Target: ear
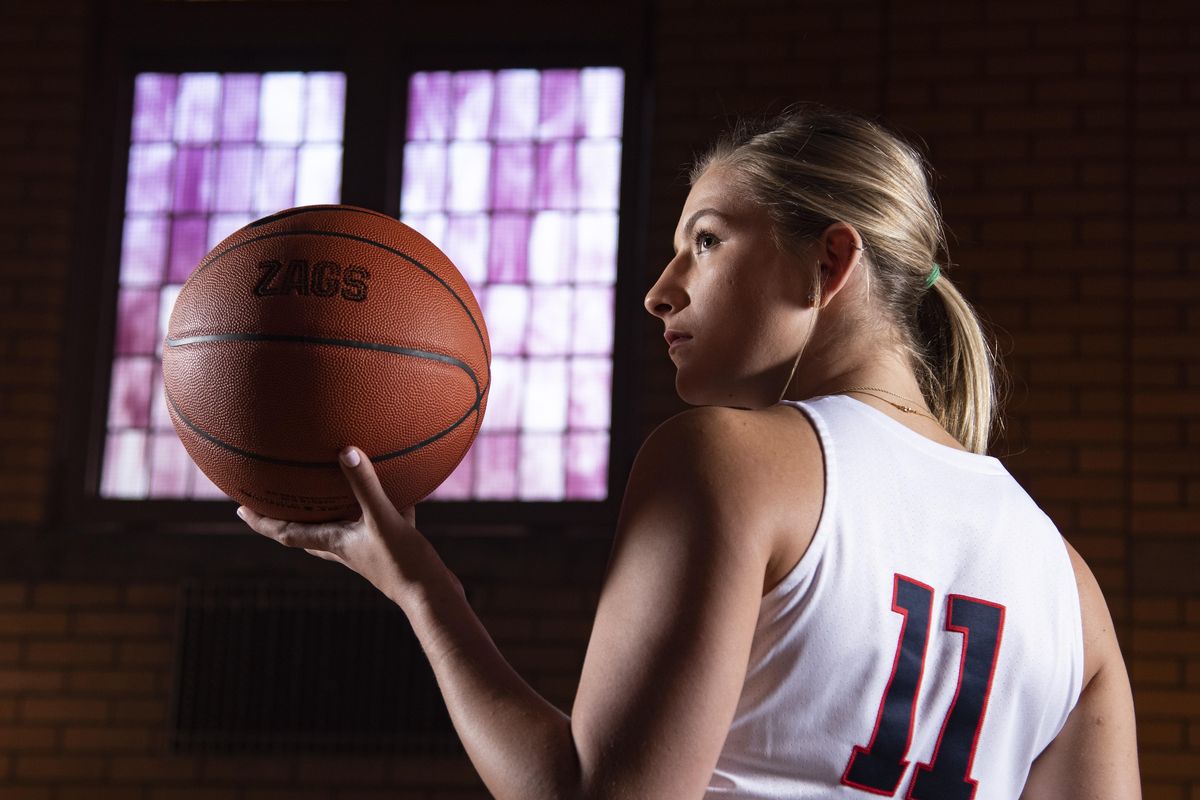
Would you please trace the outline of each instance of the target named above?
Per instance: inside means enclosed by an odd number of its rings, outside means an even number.
[[[831,224],[823,231],[818,240],[816,250],[819,255],[820,268],[818,278],[821,282],[820,295],[823,306],[836,295],[847,283],[851,276],[862,260],[863,245],[861,237],[854,227],[844,222],[839,221]]]

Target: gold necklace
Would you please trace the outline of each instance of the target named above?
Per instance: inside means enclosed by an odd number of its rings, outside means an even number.
[[[867,393],[891,405],[904,412],[916,414],[926,417],[940,424],[940,421],[934,417],[914,407],[899,404],[878,395],[872,394],[874,392],[883,392],[911,403],[915,402],[910,399],[884,389],[876,387],[853,387],[834,393],[837,394],[855,391]]]

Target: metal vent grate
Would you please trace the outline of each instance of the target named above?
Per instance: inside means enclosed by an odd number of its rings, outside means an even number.
[[[183,588],[172,714],[171,745],[178,752],[463,753],[431,669],[403,612],[370,586],[222,582],[186,584]]]

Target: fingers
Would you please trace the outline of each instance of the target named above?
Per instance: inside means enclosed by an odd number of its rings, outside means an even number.
[[[356,447],[347,447],[339,455],[339,462],[346,477],[365,516],[374,520],[383,520],[395,516],[398,512],[383,490],[371,461]]]
[[[340,525],[323,525],[286,521],[264,517],[246,506],[242,506],[237,509],[237,513],[252,529],[289,547],[302,548],[309,552],[316,551],[326,552],[334,556],[344,531]]]

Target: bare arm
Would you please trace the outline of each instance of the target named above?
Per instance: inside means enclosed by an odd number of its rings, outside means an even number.
[[[729,728],[743,684],[771,548],[770,525],[763,510],[772,508],[769,482],[761,480],[764,431],[747,413],[701,407],[682,413],[660,426],[642,447],[631,474],[572,714],[567,716],[535,692],[504,659],[464,596],[461,586],[416,527],[413,509],[397,510],[383,492],[370,461],[342,467],[364,512],[361,520],[308,524],[266,519],[243,507],[244,519],[259,533],[356,570],[404,609],[426,653],[466,752],[496,800],[613,800],[699,797],[705,790]]]
[[[1084,688],[1080,698],[1059,735],[1033,764],[1021,800],[1136,800],[1141,797],[1133,701],[1128,677],[1104,597],[1090,569],[1074,549],[1067,545],[1078,584],[1082,614],[1085,659]]]

